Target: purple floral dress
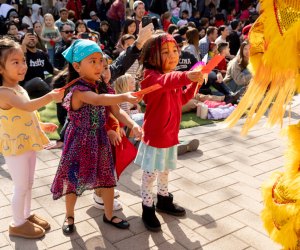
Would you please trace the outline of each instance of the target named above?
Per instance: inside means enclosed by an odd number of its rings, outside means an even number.
[[[66,95],[63,106],[67,109],[70,122],[66,130],[65,139],[65,143],[58,169],[51,188],[54,200],[59,198],[66,194],[73,193],[79,196],[86,190],[104,187],[108,188],[116,186],[115,172],[110,142],[104,125],[105,125],[107,117],[107,112],[105,106],[95,106],[86,104],[77,111],[71,110],[71,98],[75,90],[84,91],[91,91],[95,92],[95,86],[80,79],[77,84],[71,88],[70,92]]]

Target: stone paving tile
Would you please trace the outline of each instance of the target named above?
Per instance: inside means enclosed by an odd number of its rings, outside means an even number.
[[[10,244],[6,238],[3,233],[0,233],[0,246],[1,250],[3,246],[4,247],[10,245]]]
[[[0,190],[0,197],[1,195],[1,194],[8,195],[8,194],[12,194],[13,190],[13,186],[12,182],[10,178],[4,178],[0,180],[0,185],[1,183]],[[5,199],[6,201],[5,195],[3,200],[4,204],[6,202]],[[1,205],[2,203],[2,197],[1,199]]]
[[[240,195],[240,196],[230,199],[231,202],[234,203],[240,207],[250,211],[258,215],[259,215],[263,207],[264,206],[260,203],[244,195]]]
[[[183,217],[176,217],[161,213],[156,214],[162,225],[163,231],[158,233],[152,233],[146,230],[141,219],[142,211],[140,193],[140,183],[142,172],[139,166],[132,164],[124,171],[117,188],[121,194],[120,200],[124,208],[115,214],[126,219],[131,223],[129,230],[120,231],[102,221],[103,210],[99,210],[93,207],[92,191],[87,191],[77,201],[75,215],[77,233],[70,237],[65,237],[61,231],[61,225],[65,216],[65,207],[64,198],[53,201],[50,189],[62,150],[41,151],[38,155],[33,195],[32,206],[34,212],[48,219],[52,225],[51,229],[42,240],[33,241],[8,237],[8,226],[11,221],[10,201],[12,196],[12,183],[4,160],[0,156],[0,249],[7,249],[110,249],[163,249],[230,250],[246,249],[251,250],[281,249],[267,235],[260,220],[260,213],[263,205],[260,190],[262,184],[276,169],[281,171],[284,163],[283,153],[286,148],[286,137],[279,137],[279,128],[268,129],[263,127],[264,119],[257,124],[246,137],[239,137],[242,121],[239,121],[237,126],[229,130],[224,130],[221,123],[213,124],[180,131],[180,139],[187,140],[196,138],[200,140],[199,150],[178,157],[177,169],[171,172],[169,178],[169,191],[174,194],[174,201],[186,208],[187,214]],[[156,182],[153,196],[156,203]],[[296,111],[300,111],[299,104]],[[300,104],[300,95],[297,100]]]
[[[176,219],[189,228],[193,230],[196,228],[197,228],[202,225],[205,225],[210,223],[210,221],[207,216],[208,215],[203,215],[196,212],[193,212],[189,210],[186,210],[186,216],[182,217],[177,217]],[[167,223],[169,223],[168,221]]]
[[[261,185],[261,181],[260,181],[253,177],[239,171],[238,171],[231,173],[227,175],[227,176],[240,182],[240,183],[244,183],[254,188],[259,188]]]
[[[175,250],[179,250],[188,249],[184,247],[178,243],[173,239],[169,239],[171,240],[166,241],[163,243],[157,246],[152,247],[149,249],[154,250],[171,250],[169,249]]]
[[[47,249],[56,250],[83,250],[84,248],[79,245],[75,240],[70,241],[59,245]],[[92,249],[91,247],[90,249]]]
[[[83,221],[83,222],[76,223],[76,231],[72,236],[68,237],[63,234],[61,228],[57,229],[59,230],[52,231],[46,234],[46,235],[42,240],[43,243],[49,248],[60,245],[60,244],[68,242],[70,240],[74,240],[90,234],[96,232],[96,229],[90,225],[87,221]]]
[[[279,245],[273,242],[266,236],[248,227],[246,227],[233,233],[234,236],[240,239],[246,243],[250,246],[254,247],[256,249],[263,250],[267,249],[274,250],[280,250],[281,248]]]
[[[134,235],[130,230],[121,230],[116,228],[109,224],[103,222],[102,217],[102,216],[91,219],[89,219],[88,222],[96,231],[100,233],[100,235],[101,235],[112,243],[118,242],[131,237]],[[119,217],[125,218],[125,216],[121,216]]]
[[[140,190],[140,186],[141,180],[134,177],[134,176],[124,173],[121,177],[119,183],[129,189],[133,192],[139,191]]]
[[[238,212],[230,215],[232,217],[250,227],[255,230],[260,232],[261,233],[266,235],[267,237],[267,233],[263,228],[262,222],[260,219],[260,215],[255,214],[246,210],[242,210]]]
[[[200,246],[208,242],[208,240],[203,237],[195,232],[195,231],[190,229],[183,224],[177,221],[173,221],[173,222],[167,224],[163,224],[162,227],[162,231],[173,239],[179,243],[184,247],[187,249],[196,249]]]
[[[203,247],[202,249],[205,250],[234,250],[243,250],[247,248],[248,244],[231,235],[228,235],[204,246]]]
[[[262,202],[262,195],[260,190],[249,186],[247,184],[240,182],[230,186],[230,189],[236,190],[244,195],[248,196],[250,198],[255,200],[259,202]]]
[[[212,205],[228,200],[232,198],[240,195],[240,192],[234,190],[228,187],[220,189],[219,189],[215,191],[208,193],[204,195],[200,195],[199,198],[204,201],[210,205]]]
[[[208,170],[210,167],[206,165],[202,164],[202,162],[200,162],[196,161],[196,157],[194,160],[190,159],[186,159],[183,157],[179,157],[178,160],[179,164],[182,165],[187,168],[198,173],[202,171]]]
[[[222,176],[227,175],[236,171],[237,171],[236,169],[230,166],[226,165],[222,165],[222,166],[217,167],[201,172],[201,176],[202,175],[205,177],[206,181],[209,180],[217,178]]]
[[[171,172],[173,172],[178,175],[190,181],[195,184],[198,184],[202,182],[206,181],[207,178],[206,178],[201,174],[196,173],[196,172],[189,169],[184,168],[175,169],[175,170]],[[181,178],[177,178],[176,180],[180,179]],[[168,180],[171,181],[173,180]]]
[[[82,249],[91,250],[99,250],[103,249],[110,250],[117,250],[117,248],[112,245],[108,240],[104,238],[98,233],[92,233],[94,234],[87,235],[83,237],[76,240],[76,242]]]
[[[265,172],[264,171],[257,168],[255,168],[255,165],[253,166],[247,164],[242,161],[236,160],[236,161],[226,164],[227,165],[234,168],[239,171],[249,175],[250,176],[256,176],[261,174]]]
[[[196,184],[192,182],[187,178],[182,178],[169,182],[173,185],[177,187],[182,190],[188,190],[190,195],[196,197],[200,195],[208,192],[207,190],[203,188],[199,188],[199,185]]]
[[[8,231],[7,230],[4,234],[7,240],[9,240],[10,245],[13,249],[26,250],[38,250],[47,249],[47,246],[41,241],[47,237],[45,236],[42,240],[36,239],[38,240],[30,239],[26,239],[15,237],[11,237],[8,235]]]
[[[221,176],[221,177],[211,180],[208,181],[203,183],[198,184],[198,187],[203,188],[203,189],[209,191],[207,192],[211,192],[222,188],[227,187],[234,184],[238,182],[238,181],[231,178],[227,176]]]
[[[196,212],[196,214],[202,217],[209,222],[209,223],[214,222],[222,218],[226,217],[239,211],[242,210],[240,207],[228,201],[225,201],[218,204],[208,207]],[[205,227],[207,226],[205,225],[204,225]]]
[[[208,206],[209,205],[202,201],[201,200],[201,199],[193,197],[187,192],[185,192],[181,190],[180,190],[173,193],[174,197],[174,203],[177,203],[187,209],[191,211],[196,211]],[[183,189],[187,191],[189,190],[187,189]]]
[[[140,249],[139,250],[149,249],[147,248],[160,245],[163,243],[169,240],[170,238],[168,235],[162,232],[151,232],[147,231],[140,234],[134,236],[130,238],[125,239],[119,242],[113,245],[119,249],[126,250]]]
[[[213,241],[225,236],[236,231],[241,228],[245,227],[245,225],[234,219],[230,217],[226,217],[219,220],[217,220],[211,223],[201,227],[195,230],[195,232],[196,232],[210,241]]]
[[[0,233],[8,232],[8,228],[10,223],[11,223],[12,218],[10,217],[6,217],[8,218],[1,219],[0,228]]]
[[[0,202],[0,207],[9,205],[10,203],[10,202],[2,192],[0,190],[0,198],[1,204]]]

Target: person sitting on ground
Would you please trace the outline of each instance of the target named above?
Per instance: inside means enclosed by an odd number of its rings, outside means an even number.
[[[65,8],[61,8],[59,12],[60,19],[56,20],[55,24],[59,30],[61,30],[61,26],[64,24],[69,24],[74,31],[75,27],[75,26],[74,22],[68,19],[68,10]]]
[[[53,75],[54,73],[54,69],[52,65],[49,60],[48,56],[41,50],[37,49],[38,38],[36,33],[26,33],[22,40],[21,45],[22,43],[22,48],[25,54],[26,61],[28,68],[24,81],[21,84],[27,91],[31,98],[37,98],[42,96],[48,93],[52,90],[50,84],[45,81],[45,71]],[[51,82],[51,78],[49,78],[48,81]]]
[[[250,46],[248,41],[247,40],[242,43],[240,48],[240,52],[235,58],[230,61],[228,65],[226,74],[224,78],[224,82],[233,92],[238,91],[245,88],[249,83],[252,77],[252,76],[251,72],[247,69],[247,67],[249,63],[249,52]]]
[[[90,14],[91,20],[87,22],[87,24],[88,28],[89,28],[95,31],[99,32],[100,30],[100,20],[95,11],[91,11]]]

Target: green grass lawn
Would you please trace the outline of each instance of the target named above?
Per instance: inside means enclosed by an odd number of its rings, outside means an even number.
[[[56,104],[53,102],[51,102],[43,108],[39,110],[40,117],[42,122],[50,122],[54,123],[59,126],[61,126],[60,125],[57,118],[56,113]],[[59,134],[58,134],[61,128],[62,127],[59,127],[57,131],[56,132],[47,134],[49,138],[49,139],[54,140],[60,139]]]
[[[216,122],[211,120],[202,119],[196,116],[195,112],[189,112],[191,113],[186,113],[182,115],[182,120],[180,125],[180,129],[184,129],[213,123]],[[39,111],[41,117],[41,121],[46,122],[51,122],[56,124],[59,125],[56,114],[56,103],[52,102],[40,110]],[[55,140],[59,139],[59,135],[58,132],[59,132],[61,128],[59,127],[58,131],[57,131],[53,133],[47,134],[51,140]]]

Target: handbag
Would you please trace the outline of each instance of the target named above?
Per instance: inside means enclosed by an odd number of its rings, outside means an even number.
[[[125,135],[124,137],[123,135],[121,143],[117,146],[115,146],[115,165],[117,177],[118,181],[121,174],[129,165],[135,158],[137,154],[137,150],[134,146],[128,139]]]

